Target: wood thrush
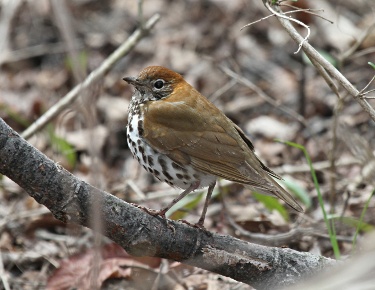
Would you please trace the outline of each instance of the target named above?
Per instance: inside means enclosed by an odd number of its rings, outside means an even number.
[[[137,78],[125,76],[124,80],[136,88],[130,103],[127,130],[127,142],[132,153],[142,166],[160,180],[185,190],[166,207],[153,213],[165,217],[165,213],[176,203],[191,192],[199,188],[208,187],[208,191],[203,210],[197,226],[203,227],[207,207],[218,177],[246,185],[256,192],[274,195],[281,199],[297,211],[303,212],[302,208],[291,195],[278,184],[273,178],[282,179],[262,163],[254,153],[254,147],[243,131],[228,118],[223,113],[183,79],[181,75],[169,69],[159,66],[151,66],[142,70]]]

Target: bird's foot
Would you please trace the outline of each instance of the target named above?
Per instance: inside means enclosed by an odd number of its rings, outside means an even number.
[[[166,222],[167,227],[173,231],[175,234],[175,227],[171,224],[170,220],[167,219],[165,215],[166,213],[165,209],[159,210],[150,209],[145,207],[142,207],[143,210],[147,213],[154,217],[158,216],[165,220]]]
[[[193,227],[204,230],[206,230],[206,229],[203,224],[198,223],[200,222],[194,224],[187,221],[183,219],[182,219],[178,220],[178,221],[187,225]]]
[[[144,207],[142,209],[147,213],[153,216],[159,216],[164,219],[166,219],[165,212],[166,211],[161,210],[157,210]]]
[[[153,216],[160,216],[160,217],[165,219],[166,218],[165,215],[165,211],[161,210],[156,210],[145,207],[137,204],[131,203],[130,204],[136,207]]]

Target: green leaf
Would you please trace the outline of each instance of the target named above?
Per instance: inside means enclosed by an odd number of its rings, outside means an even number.
[[[352,248],[352,252],[354,252],[356,245],[357,237],[360,230],[360,227],[363,222],[364,217],[370,202],[375,193],[375,189],[374,189],[366,202],[361,214],[359,221],[359,224],[357,228],[353,239]]]
[[[345,224],[349,226],[351,226],[360,230],[360,231],[367,232],[373,231],[375,227],[372,225],[364,222],[359,219],[352,217],[342,217],[340,220]]]
[[[297,183],[296,183],[294,179],[290,178],[284,178],[284,180],[280,182],[283,183],[288,190],[296,196],[297,196],[299,200],[301,200],[306,207],[306,208],[310,208],[312,203],[311,199],[309,195],[306,190]]]
[[[371,62],[368,62],[369,65],[374,69],[375,69],[375,64]]]
[[[332,55],[327,52],[322,50],[318,50],[318,53],[334,66],[337,67],[337,61]],[[310,60],[306,55],[304,52],[302,55],[302,58],[303,62],[312,66],[313,66],[312,62]]]
[[[26,128],[30,125],[30,122],[19,113],[14,110],[9,106],[5,104],[1,104],[0,102],[0,110],[4,112],[7,115],[14,121]]]
[[[341,255],[340,252],[335,231],[334,223],[331,223],[331,220],[328,219],[328,217],[327,213],[325,209],[323,198],[321,193],[318,181],[315,171],[313,167],[311,159],[305,147],[302,145],[293,142],[280,140],[275,140],[277,141],[288,145],[301,150],[304,154],[307,162],[310,168],[311,175],[314,183],[315,188],[317,192],[319,204],[321,208],[328,232],[330,239],[331,244],[336,258],[339,259]]]
[[[327,217],[328,219],[333,220],[337,220],[341,222],[346,225],[353,227],[361,231],[368,232],[372,231],[375,227],[372,225],[364,222],[354,217],[341,216],[336,214],[328,214]]]
[[[206,195],[208,190],[204,190],[206,191],[197,194],[191,193],[189,194],[173,206],[171,208],[166,214],[166,217],[170,218],[174,220],[183,219],[181,218],[185,217],[186,213],[196,208],[201,201]],[[220,191],[216,187],[212,193],[211,200],[219,195]]]
[[[171,208],[166,214],[166,217],[175,220],[181,219],[185,217],[186,213],[195,208],[196,208],[202,199],[204,193],[199,193],[201,194],[189,194],[173,206]]]
[[[285,208],[279,201],[278,199],[272,196],[270,196],[262,194],[255,192],[253,192],[253,197],[254,195],[255,199],[264,204],[266,208],[270,210],[270,211],[275,210],[279,212],[283,218],[287,221],[289,220],[289,216],[288,212]]]
[[[81,51],[78,56],[79,66],[81,68],[84,70],[87,68],[88,58],[87,52],[85,51]],[[70,71],[73,71],[74,66],[73,65],[73,60],[71,57],[67,57],[65,61],[65,63],[67,67]]]
[[[54,133],[54,129],[52,125],[49,125],[47,130],[52,144],[57,151],[64,156],[70,166],[73,167],[75,166],[77,158],[76,153],[73,146],[68,142],[64,139],[58,136]]]

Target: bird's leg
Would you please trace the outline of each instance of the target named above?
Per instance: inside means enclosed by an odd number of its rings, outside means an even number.
[[[166,207],[160,210],[156,211],[148,211],[148,213],[154,216],[158,215],[164,218],[167,211],[174,205],[182,199],[188,194],[193,191],[199,187],[200,183],[198,180],[197,182],[196,182],[192,184],[178,196]]]
[[[204,230],[204,222],[208,206],[209,202],[213,192],[214,188],[216,184],[216,180],[214,183],[209,186],[206,198],[204,205],[204,207],[202,211],[201,216],[197,224],[194,225],[199,228],[203,228]]]

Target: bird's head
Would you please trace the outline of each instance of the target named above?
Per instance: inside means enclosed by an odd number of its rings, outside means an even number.
[[[171,70],[161,66],[149,66],[142,70],[137,77],[126,77],[122,79],[135,87],[136,93],[132,96],[138,98],[141,103],[149,101],[156,101],[164,99],[171,95],[174,92],[181,86],[187,84],[181,75]]]

